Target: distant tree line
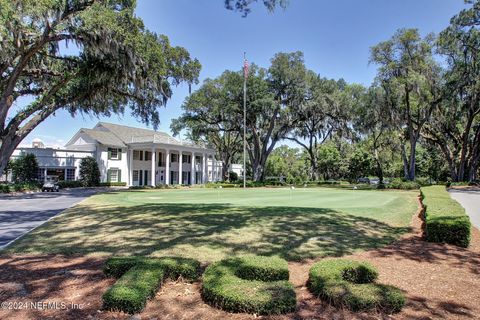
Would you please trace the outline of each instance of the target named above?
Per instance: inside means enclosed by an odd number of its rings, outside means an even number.
[[[478,1],[468,1],[472,6],[453,16],[449,26],[438,35],[430,34],[422,37],[416,29],[400,29],[391,38],[372,47],[370,61],[378,66],[376,78],[369,87],[323,77],[317,72],[306,68],[302,52],[278,53],[272,58],[269,68],[265,68],[252,64],[247,80],[247,116],[246,120],[248,163],[247,170],[254,181],[264,180],[269,174],[297,177],[303,176],[311,180],[338,178],[356,179],[365,175],[376,175],[382,183],[384,176],[402,177],[412,181],[419,175],[438,180],[473,181],[478,179],[480,154],[480,5]],[[224,165],[224,179],[228,180],[228,172],[232,163],[240,160],[243,135],[243,72],[227,70],[215,79],[207,79],[200,88],[187,98],[182,106],[184,113],[172,122],[171,129],[177,134],[184,130],[190,139],[211,144],[218,150],[218,156]],[[286,147],[276,148],[285,139],[297,143],[302,151]]]

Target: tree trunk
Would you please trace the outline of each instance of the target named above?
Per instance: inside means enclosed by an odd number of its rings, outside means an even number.
[[[2,144],[2,145],[0,148],[0,172],[3,176],[4,171],[6,168],[11,155],[13,153],[14,149],[12,150],[9,148],[5,147],[6,144]]]
[[[375,149],[375,155],[376,169],[376,173],[379,179],[379,184],[383,184],[384,177],[383,173],[383,169],[378,155],[378,151],[379,150]]]
[[[253,169],[253,181],[258,182],[263,180],[263,168],[260,164],[256,164],[252,169]]]
[[[415,169],[416,161],[415,157],[416,153],[416,148],[417,140],[416,138],[412,138],[410,142],[410,146],[409,165],[408,176],[408,180],[413,181],[415,180]]]
[[[469,169],[468,178],[469,182],[472,182],[477,180],[478,178],[477,173],[478,175],[478,170],[480,159],[480,128],[477,128],[475,135],[473,146],[473,150]]]
[[[225,153],[224,153],[222,161],[222,173],[223,181],[229,181],[229,175],[231,164],[231,158],[229,154]]]
[[[479,157],[477,157],[477,158],[473,160],[471,165],[470,168],[468,176],[468,181],[471,182],[475,181],[478,179],[477,176],[479,161]]]
[[[464,181],[466,177],[465,178],[466,170],[466,158],[468,146],[470,130],[473,122],[474,117],[470,111],[469,113],[466,126],[462,135],[462,143],[460,157],[460,161],[458,166],[457,175],[457,179],[460,181]]]
[[[315,151],[311,149],[308,150],[310,159],[312,173],[311,171],[311,178],[314,182],[315,181],[319,180],[317,160],[315,155]]]
[[[20,137],[15,136],[14,137],[12,133],[8,133],[5,135],[0,137],[0,173],[4,174],[3,173],[8,164],[8,162],[15,149],[20,142],[22,140],[18,138]]]
[[[402,142],[401,147],[401,152],[403,164],[404,176],[405,179],[408,179],[409,173],[409,166],[408,161],[406,156],[406,152],[404,144]]]
[[[15,149],[26,136],[35,128],[42,122],[52,114],[57,108],[53,105],[49,105],[44,107],[41,112],[32,117],[27,123],[20,128],[17,126],[8,127],[2,131],[0,131],[0,173],[4,171],[7,165],[9,160]]]

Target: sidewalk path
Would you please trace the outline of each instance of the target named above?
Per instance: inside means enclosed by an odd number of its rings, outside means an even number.
[[[466,188],[462,189],[449,189],[451,197],[457,201],[465,208],[466,212],[470,217],[472,224],[476,227],[480,229],[480,189],[476,188]]]

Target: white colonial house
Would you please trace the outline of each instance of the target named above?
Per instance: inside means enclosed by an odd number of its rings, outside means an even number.
[[[51,176],[55,176],[62,180],[76,180],[79,176],[79,167],[81,159],[90,156],[96,158],[101,174],[101,182],[123,182],[128,186],[149,186],[182,184],[186,186],[221,180],[221,163],[215,160],[215,150],[207,147],[176,139],[163,132],[108,123],[100,122],[92,129],[81,128],[62,149],[47,148],[38,140],[34,140],[31,148],[20,147],[15,150],[13,157],[17,157],[23,153],[32,153],[36,156],[39,163],[39,178],[43,180]]]

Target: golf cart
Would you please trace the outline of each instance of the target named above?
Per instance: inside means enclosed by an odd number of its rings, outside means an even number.
[[[59,186],[57,182],[58,180],[58,176],[47,176],[45,181],[42,187],[42,192],[59,192]]]

